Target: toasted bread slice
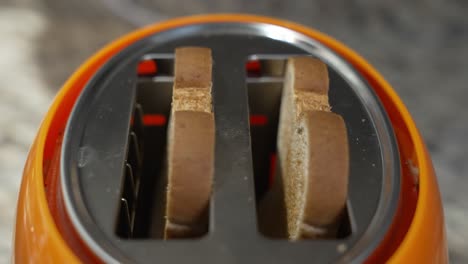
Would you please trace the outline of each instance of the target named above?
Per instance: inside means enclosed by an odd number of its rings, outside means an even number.
[[[290,239],[295,240],[306,237],[332,237],[336,235],[337,228],[346,203],[349,167],[349,155],[346,129],[345,124],[341,116],[330,112],[330,106],[328,100],[328,89],[329,83],[327,67],[324,63],[317,59],[309,57],[293,57],[288,60],[280,114],[280,119],[277,143],[279,162],[281,169],[287,225],[287,232]]]
[[[208,230],[208,210],[211,193],[214,168],[214,156],[215,126],[212,108],[211,81],[212,62],[210,49],[195,47],[176,48],[175,57],[175,73],[171,113],[168,131],[167,164],[167,185],[164,236],[167,239],[171,238],[192,237],[200,236]]]

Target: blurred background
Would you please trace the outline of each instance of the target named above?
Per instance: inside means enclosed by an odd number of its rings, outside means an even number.
[[[0,0],[0,242],[0,264],[9,260],[17,194],[27,153],[43,116],[57,91],[66,79],[83,61],[108,42],[140,26],[177,16],[213,12],[244,12],[273,16],[298,22],[322,31],[341,41],[362,55],[381,72],[397,91],[408,107],[424,137],[432,156],[443,198],[451,263],[468,263],[468,139],[468,1],[462,0],[440,1],[352,1],[304,0],[300,1],[228,0],[181,1],[169,0]]]

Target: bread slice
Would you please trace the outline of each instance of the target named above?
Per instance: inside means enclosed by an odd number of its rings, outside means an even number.
[[[214,165],[214,152],[215,130],[211,92],[212,80],[211,74],[212,67],[211,50],[206,48],[192,47],[176,48],[175,55],[175,72],[171,113],[168,131],[167,164],[167,185],[164,234],[165,239],[199,236],[207,232],[208,224],[208,210],[211,193]]]
[[[295,240],[306,237],[332,237],[336,235],[337,228],[346,203],[349,165],[349,158],[346,128],[343,119],[338,115],[330,112],[330,106],[328,100],[328,89],[329,83],[327,67],[324,63],[317,59],[310,57],[293,57],[288,60],[280,113],[280,119],[277,143],[279,162],[281,170],[286,212],[287,232],[290,239]]]

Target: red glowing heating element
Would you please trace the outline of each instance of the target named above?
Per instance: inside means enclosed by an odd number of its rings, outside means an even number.
[[[250,125],[255,126],[262,126],[267,124],[268,122],[267,116],[263,115],[250,115]]]
[[[139,63],[137,67],[137,72],[139,76],[156,75],[158,71],[158,69],[156,61],[152,60],[144,60]]]
[[[259,60],[251,60],[246,63],[246,69],[248,76],[259,76],[261,73],[261,64]]]
[[[275,178],[276,166],[277,157],[276,153],[271,153],[270,156],[270,161],[269,176],[268,180],[269,188],[270,188],[273,186]]]
[[[143,116],[143,124],[146,126],[161,126],[166,124],[166,120],[167,121],[165,116],[161,114],[147,114]]]

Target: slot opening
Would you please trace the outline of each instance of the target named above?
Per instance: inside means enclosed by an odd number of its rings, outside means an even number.
[[[134,112],[129,135],[125,173],[122,182],[122,193],[119,216],[116,233],[120,237],[129,239],[142,238],[154,238],[159,239],[163,238],[163,233],[155,230],[163,228],[164,210],[159,204],[163,205],[165,196],[163,180],[165,177],[164,173],[167,130],[167,121],[169,117],[172,94],[172,79],[150,78],[145,76],[140,78],[137,84],[137,92]]]
[[[270,190],[277,185],[273,183],[281,179],[280,171],[277,165],[276,144],[284,74],[286,63],[286,57],[282,57],[264,55],[260,56],[250,56],[246,63],[246,69],[250,119],[250,128],[254,177],[257,214],[257,224],[260,233],[266,237],[277,239],[287,239],[285,209],[281,190],[272,198]],[[350,236],[352,232],[351,219],[351,214],[347,206],[341,220],[336,237],[333,239],[344,239]]]
[[[166,184],[167,185],[165,164],[168,122],[171,109],[173,78],[173,68],[174,62],[172,54],[160,54],[156,56],[152,54],[144,57],[138,65],[137,71],[138,77],[135,107],[130,129],[126,168],[122,183],[122,191],[119,216],[117,223],[116,233],[119,237],[129,239],[163,239],[164,233]]]

